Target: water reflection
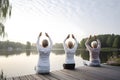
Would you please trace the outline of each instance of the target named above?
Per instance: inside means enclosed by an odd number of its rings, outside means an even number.
[[[33,74],[35,73],[34,68],[36,66],[38,58],[38,54],[36,50],[25,50],[21,51],[0,51],[0,71],[2,68],[4,72],[7,77],[22,75]],[[63,69],[63,67],[62,66],[65,61],[65,54],[64,50],[52,50],[50,57],[50,59],[51,71]],[[88,51],[82,50],[77,50],[77,53],[76,51],[75,57],[76,67],[81,66],[83,66],[83,59],[85,60],[89,60],[89,55]],[[102,63],[104,63],[109,60],[111,60],[111,58],[120,58],[120,52],[110,51],[101,51],[100,58]]]
[[[12,52],[5,51],[2,53],[0,53],[0,70],[3,70],[5,75],[8,77],[17,76],[23,75],[34,74],[35,72],[34,67],[36,66],[38,58],[38,54],[36,50],[27,50],[23,52],[11,51]],[[51,71],[63,69],[63,67],[62,66],[65,61],[65,57],[64,50],[58,50],[58,54],[57,55],[57,50],[53,51],[52,50],[50,57],[50,67],[51,65],[50,69]],[[76,67],[80,66],[84,66],[82,64],[82,60],[79,56],[75,56]],[[7,56],[9,57],[6,57],[6,55],[7,53],[8,54]]]
[[[18,55],[25,53],[26,53],[26,56],[34,55],[35,54],[36,56],[37,52],[36,50],[20,50],[16,51],[18,50],[7,51],[1,50],[0,52],[0,56],[9,57],[9,56]]]
[[[27,55],[25,56],[36,55],[38,54],[37,50],[24,50],[22,51],[0,51],[0,56],[9,57],[9,56],[18,55],[25,53]],[[118,51],[101,51],[100,55],[101,63],[106,63],[106,61],[107,61],[111,58],[116,58],[114,57],[119,58],[120,56],[120,52]],[[89,60],[89,55],[88,51],[84,50],[77,50],[75,56],[79,56],[83,58],[81,59],[88,60]],[[64,55],[65,54],[64,50],[60,49],[61,50],[52,50],[52,53],[56,55]]]
[[[106,63],[109,59],[113,57],[120,58],[120,52],[118,51],[101,51],[100,54],[101,63]],[[80,50],[80,54],[83,59],[85,60],[89,60],[89,52],[84,50]]]

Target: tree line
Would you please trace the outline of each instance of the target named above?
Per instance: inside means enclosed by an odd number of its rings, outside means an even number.
[[[97,37],[101,42],[102,49],[103,48],[120,48],[120,35],[109,34],[105,34],[103,35],[97,35]],[[9,49],[7,48],[12,47],[14,49],[36,49],[36,46],[32,46],[30,42],[28,41],[27,40],[26,44],[24,44],[17,42],[12,42],[8,40],[9,41],[0,41],[0,49]],[[80,49],[86,48],[85,45],[85,41],[86,43],[87,38],[84,38],[79,42],[78,49],[82,48]],[[53,45],[53,49],[63,49],[63,43],[57,43]],[[93,36],[90,42],[95,39],[93,38]]]
[[[103,35],[97,35],[97,37],[101,42],[102,49],[103,48],[120,48],[120,35],[110,34],[105,34]],[[86,48],[85,45],[85,41],[86,43],[87,38],[83,38],[80,42],[80,47],[82,48]],[[93,40],[94,40],[94,38],[93,36],[90,42]]]
[[[13,42],[8,40],[6,41],[0,41],[0,49],[3,50],[10,50],[8,49],[13,50],[17,50],[30,49],[33,47],[29,41],[26,42],[26,44],[23,44],[19,42]]]
[[[110,34],[103,34],[101,35],[97,35],[97,37],[101,42],[102,49],[103,48],[120,48],[120,35]],[[78,49],[82,48],[86,48],[85,45],[85,43],[88,37],[87,38],[83,38],[79,43],[78,45]],[[55,43],[57,44],[53,45],[53,49],[63,49],[63,43]],[[94,40],[94,37],[92,37],[89,44],[92,43],[90,42]]]

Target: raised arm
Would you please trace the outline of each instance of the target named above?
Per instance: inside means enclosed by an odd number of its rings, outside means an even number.
[[[49,38],[50,44],[50,48],[52,48],[53,44],[53,43],[50,37],[46,32],[45,35]]]
[[[98,44],[97,48],[101,48],[101,43],[99,39],[98,39],[96,35],[94,35],[94,37]]]
[[[37,48],[39,51],[40,47],[41,47],[39,43],[41,35],[42,35],[42,32],[41,32],[38,37],[36,45],[37,45]]]
[[[67,47],[65,43],[66,41],[70,36],[70,34],[68,34],[68,36],[64,39],[63,44],[64,49],[67,49]]]
[[[74,49],[77,49],[78,45],[77,39],[75,38],[73,34],[72,33],[72,37],[75,41],[75,44]]]
[[[99,48],[101,49],[101,43],[99,39],[97,39],[98,46],[96,47]]]
[[[91,50],[92,49],[89,44],[89,40],[91,39],[91,34],[90,36],[85,43],[86,48],[89,50]]]

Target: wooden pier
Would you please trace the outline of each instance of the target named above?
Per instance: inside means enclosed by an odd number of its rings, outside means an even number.
[[[79,67],[74,70],[66,70],[66,69],[54,71],[50,72],[50,74],[40,75],[42,74],[33,74],[27,75],[16,77],[7,78],[7,80],[120,80],[120,67],[110,66],[106,65],[102,65],[102,67],[93,67],[83,66]]]

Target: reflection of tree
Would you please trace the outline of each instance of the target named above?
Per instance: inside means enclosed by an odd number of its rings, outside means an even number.
[[[11,7],[9,0],[0,0],[0,36],[4,36],[4,33],[5,29],[4,25],[3,25],[5,21],[8,16],[11,16],[12,5]]]
[[[64,50],[52,50],[53,53],[57,55],[64,55],[65,54]]]
[[[26,50],[26,55],[29,56],[30,56],[31,50]]]
[[[34,54],[34,55],[38,54],[37,50],[35,49],[36,50],[26,49],[26,56],[29,56]]]
[[[3,56],[8,57],[14,55],[19,55],[25,53],[26,53],[27,56],[33,55],[34,53],[34,55],[38,54],[37,50],[11,50],[13,51],[0,50],[0,56]]]
[[[26,49],[31,49],[31,44],[28,40],[26,44]]]
[[[80,50],[77,50],[75,54],[76,56],[80,56]]]
[[[80,50],[81,57],[85,60],[89,60],[89,55],[88,51],[84,50]]]
[[[28,56],[33,55],[37,55],[38,53],[39,52],[35,49],[26,49],[26,55]]]
[[[65,53],[65,51],[63,50],[52,50],[53,53],[57,55],[64,55]],[[75,54],[77,56],[81,55],[80,54],[80,50],[77,50]]]
[[[0,56],[4,56],[7,57],[13,55],[19,55],[25,51],[0,51]]]
[[[112,54],[112,52],[110,51],[101,51],[100,53],[100,57],[101,63],[106,63],[106,62],[108,59]]]
[[[108,51],[101,51],[99,56],[100,56],[101,63],[106,63],[106,62],[111,55],[112,57],[112,52]],[[81,50],[80,53],[82,58],[86,60],[89,60],[89,52],[85,50]]]

